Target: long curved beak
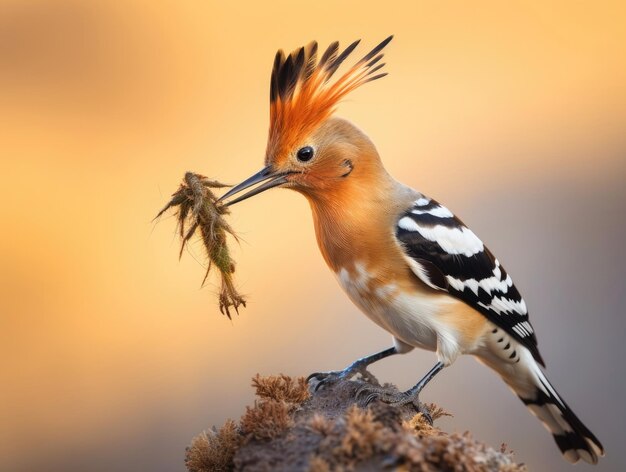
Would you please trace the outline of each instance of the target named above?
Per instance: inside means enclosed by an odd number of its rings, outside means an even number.
[[[288,182],[287,177],[288,173],[280,173],[272,172],[271,166],[267,166],[260,171],[250,177],[232,188],[217,200],[220,202],[246,189],[262,182],[265,182],[252,190],[222,205],[229,206],[234,204],[272,188]]]

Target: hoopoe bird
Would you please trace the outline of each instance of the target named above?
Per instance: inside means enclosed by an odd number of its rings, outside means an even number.
[[[552,434],[565,459],[573,463],[581,460],[595,464],[604,453],[602,445],[566,404],[542,372],[543,361],[525,303],[504,267],[475,234],[447,208],[431,198],[395,180],[386,170],[372,141],[354,124],[333,115],[338,102],[357,87],[385,76],[382,51],[391,40],[391,35],[335,80],[331,80],[341,64],[352,54],[359,40],[340,52],[338,42],[332,43],[318,59],[317,43],[313,42],[286,55],[280,49],[275,58],[270,83],[270,126],[264,168],[226,193],[221,200],[226,205],[231,205],[274,187],[290,188],[304,195],[310,203],[318,245],[326,262],[353,303],[374,322],[393,335],[393,347],[360,359],[341,371],[311,374],[321,385],[357,374],[376,361],[417,347],[436,352],[437,364],[412,388],[400,394],[384,388],[371,386],[364,388],[367,403],[375,399],[395,405],[417,402],[420,391],[439,372],[462,354],[472,355],[498,373],[529,409]],[[228,201],[232,197],[250,187],[248,192]]]

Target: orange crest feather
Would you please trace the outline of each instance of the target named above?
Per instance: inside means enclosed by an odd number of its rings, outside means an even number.
[[[340,66],[359,44],[360,40],[355,41],[339,54],[339,42],[333,42],[317,61],[317,42],[313,41],[306,46],[297,49],[287,56],[280,49],[276,55],[271,76],[270,93],[270,128],[266,158],[266,162],[283,155],[295,146],[305,136],[333,113],[337,104],[344,96],[365,83],[384,77],[388,73],[377,73],[385,64],[380,62],[383,57],[382,50],[392,40],[393,36],[389,36],[361,59],[339,78],[331,84],[330,79]]]

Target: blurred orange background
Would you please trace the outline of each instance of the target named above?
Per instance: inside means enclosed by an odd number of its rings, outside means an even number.
[[[235,184],[261,167],[267,130],[269,73],[276,48],[292,49],[317,38],[322,47],[336,39],[344,44],[362,37],[365,50],[392,33],[396,36],[386,52],[389,76],[352,94],[338,113],[356,123],[373,138],[389,170],[401,180],[446,203],[480,235],[503,262],[527,300],[550,377],[570,404],[605,444],[608,456],[595,470],[625,470],[626,414],[624,283],[626,214],[626,11],[623,2],[365,2],[263,3],[42,0],[1,0],[0,5],[0,222],[0,376],[0,469],[4,471],[183,471],[184,446],[202,429],[239,416],[252,397],[250,379],[256,372],[298,375],[343,367],[356,358],[388,346],[391,338],[360,314],[342,293],[317,252],[308,204],[295,193],[275,190],[234,207],[231,222],[245,240],[237,251],[239,287],[249,295],[249,307],[230,322],[218,313],[213,287],[199,288],[204,271],[200,246],[192,247],[179,262],[174,218],[150,222],[188,169]],[[492,373],[468,357],[441,374],[422,395],[455,413],[441,424],[447,430],[467,431],[496,446],[505,441],[532,470],[571,471],[540,424]],[[382,362],[372,370],[381,378],[407,389],[436,361],[432,353],[414,352]]]

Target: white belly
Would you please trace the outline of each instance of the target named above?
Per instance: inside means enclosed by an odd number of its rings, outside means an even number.
[[[433,351],[438,350],[438,341],[452,342],[456,346],[454,333],[449,332],[449,328],[441,323],[438,316],[445,304],[449,303],[449,298],[443,294],[431,293],[422,293],[416,290],[414,293],[400,292],[394,284],[382,286],[374,286],[371,277],[362,266],[356,265],[356,276],[351,276],[347,270],[341,269],[337,274],[339,282],[350,298],[370,319],[398,339],[411,346]]]

